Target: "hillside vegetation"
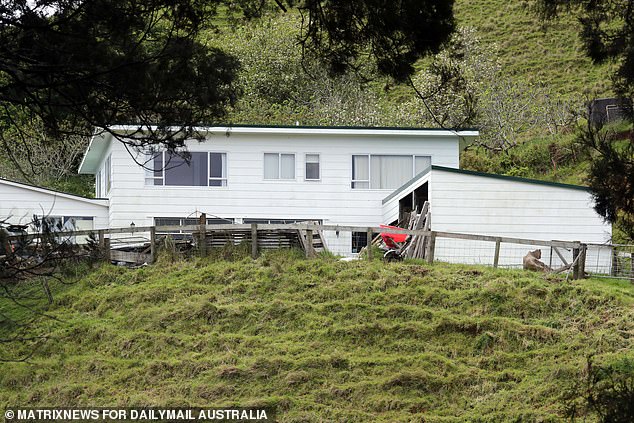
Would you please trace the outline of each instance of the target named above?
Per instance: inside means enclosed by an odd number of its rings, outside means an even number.
[[[612,95],[610,65],[595,65],[584,53],[582,44],[578,36],[581,27],[574,17],[565,15],[560,20],[544,24],[529,7],[530,0],[515,1],[493,0],[455,0],[455,13],[458,24],[475,27],[483,43],[497,45],[504,72],[516,78],[551,86],[558,93],[583,99],[588,99]]]
[[[379,261],[340,262],[327,257],[306,261],[299,252],[266,253],[258,259],[171,261],[162,258],[158,264],[136,270],[104,265],[93,271],[75,269],[81,276],[72,285],[59,287],[49,314],[36,328],[49,337],[26,363],[0,363],[0,406],[230,406],[270,406],[284,422],[359,421],[421,421],[432,422],[485,421],[557,421],[562,417],[570,390],[582,380],[590,354],[598,365],[634,356],[634,287],[627,281],[593,280],[572,281],[520,271],[416,262],[386,264]],[[3,344],[2,357],[30,352],[32,347]]]

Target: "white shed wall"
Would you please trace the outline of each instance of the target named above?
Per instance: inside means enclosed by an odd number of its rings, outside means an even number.
[[[489,177],[434,169],[431,188],[432,230],[543,240],[559,240],[601,243],[611,239],[611,229],[594,210],[590,193],[584,190]],[[435,257],[450,261],[492,263],[494,246],[490,243],[464,242],[453,240],[438,240]],[[500,265],[504,266],[521,267],[521,260],[527,251],[541,247],[503,244]],[[546,247],[542,247],[542,260],[556,267],[562,264],[560,259]],[[589,251],[588,263],[597,260]],[[571,252],[562,252],[570,262]]]
[[[208,151],[227,153],[227,187],[180,187],[146,186],[143,168],[136,164],[122,144],[117,142],[111,143],[112,161],[112,191],[107,195],[110,199],[110,227],[128,226],[132,222],[139,226],[152,224],[154,217],[187,217],[203,211],[210,217],[217,216],[225,218],[270,218],[319,219],[330,224],[378,225],[383,222],[382,201],[392,190],[351,189],[352,154],[396,154],[429,155],[436,166],[459,167],[458,138],[423,136],[387,136],[255,134],[234,134],[228,137],[224,135],[211,136],[205,143],[188,142],[189,151]],[[263,156],[265,152],[296,153],[294,181],[264,181]],[[304,156],[308,153],[320,153],[321,181],[304,181]],[[328,248],[335,253],[350,254],[351,242],[350,234],[341,232],[338,238],[334,233],[326,235]]]
[[[106,200],[90,200],[41,189],[33,189],[29,187],[0,181],[0,219],[7,219],[10,224],[27,224],[31,222],[34,215],[93,217],[93,224],[95,229],[103,229],[108,228],[108,209]]]

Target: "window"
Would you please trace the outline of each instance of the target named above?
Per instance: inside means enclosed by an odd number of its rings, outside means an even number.
[[[264,153],[264,179],[275,180],[295,180],[295,154],[271,153]]]
[[[322,220],[316,219],[302,219],[268,218],[243,218],[243,224],[250,224],[254,223],[259,224],[290,224],[306,222],[317,222],[318,224],[322,224]]]
[[[145,165],[146,169],[145,176],[146,185],[165,186],[227,186],[227,162],[225,153],[191,152],[188,160],[176,154],[172,154],[164,152],[147,152]]]
[[[209,153],[209,186],[227,186],[227,178],[226,171],[227,167],[226,162],[226,154],[222,153]]]
[[[305,154],[305,180],[320,180],[320,158],[319,154]]]
[[[352,158],[352,188],[369,188],[369,155],[354,155]]]
[[[358,253],[360,252],[362,248],[367,246],[367,232],[352,232],[352,253]]]
[[[96,175],[95,184],[95,194],[96,198],[100,198],[102,194],[101,193],[102,190],[101,185],[101,171],[98,171]]]
[[[352,155],[352,178],[351,187],[354,189],[396,189],[427,168],[431,163],[431,157],[427,156],[393,155]]]
[[[105,192],[109,194],[111,187],[111,155],[109,155],[106,160],[105,163],[104,167],[105,179]]]

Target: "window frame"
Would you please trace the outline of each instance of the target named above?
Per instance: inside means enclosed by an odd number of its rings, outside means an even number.
[[[104,163],[104,179],[105,191],[106,195],[110,193],[112,186],[112,154],[109,154]]]
[[[367,246],[367,232],[364,232],[354,231],[352,232],[351,233],[351,245],[350,243],[351,250],[350,250],[352,254],[360,254],[360,253],[363,248]],[[355,251],[355,239],[360,239],[358,238],[362,238],[366,239],[362,243],[360,248],[357,248],[358,251]]]
[[[228,153],[224,151],[190,151],[190,153],[205,153],[207,156],[207,170],[206,185],[166,185],[165,181],[166,177],[166,151],[154,152],[146,150],[144,153],[146,158],[144,182],[145,187],[178,188],[226,188],[228,185]],[[222,172],[223,176],[219,178],[217,177],[211,177],[211,154],[219,154],[224,157],[222,160],[223,167]],[[162,168],[158,171],[154,170],[154,160],[160,153]],[[221,185],[210,185],[211,180],[217,180],[221,181]],[[149,184],[148,181],[160,181],[161,183],[157,185],[156,183]],[[151,165],[152,170],[148,169]],[[155,175],[160,172],[159,176]]]
[[[384,154],[358,153],[352,153],[350,161],[350,175],[351,179],[350,186],[350,190],[368,190],[389,191],[399,188],[374,188],[371,186],[372,174],[372,156],[412,156],[412,175],[410,179],[416,176],[416,157],[428,157],[431,163],[433,163],[433,157],[431,154],[427,155],[423,154]],[[368,180],[355,180],[353,172],[353,162],[355,156],[363,156],[367,157],[368,163]],[[355,182],[364,183],[368,183],[368,188],[358,188],[354,187]]]
[[[95,178],[95,197],[97,198],[101,198],[102,194],[102,185],[101,187],[102,180],[102,172],[100,168],[96,173]]]
[[[319,153],[304,153],[304,179],[305,181],[309,181],[316,182],[321,181],[322,176],[321,167],[321,154]],[[317,163],[318,167],[318,178],[308,178],[308,170],[307,165],[310,163]],[[307,156],[317,156],[317,162],[308,162]]]
[[[292,182],[297,181],[297,154],[293,152],[263,152],[262,157],[262,161],[263,167],[262,176],[264,181]],[[265,158],[267,154],[278,155],[278,178],[267,178],[266,175],[265,162]],[[289,155],[293,156],[293,178],[282,178],[282,155]]]

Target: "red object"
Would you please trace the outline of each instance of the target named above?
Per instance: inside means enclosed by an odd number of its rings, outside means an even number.
[[[384,243],[390,248],[397,248],[400,246],[397,244],[405,242],[408,236],[407,234],[397,233],[381,232],[380,235]],[[398,227],[386,225],[380,225],[381,228],[392,229],[404,229]]]

